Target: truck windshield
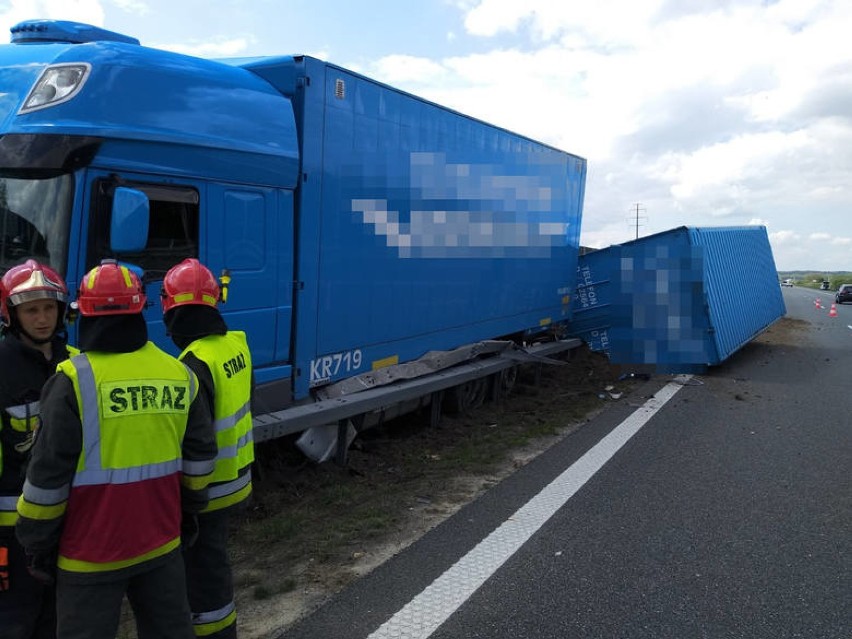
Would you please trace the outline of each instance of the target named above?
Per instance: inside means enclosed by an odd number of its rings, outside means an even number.
[[[0,257],[0,274],[5,273],[10,267],[32,258],[51,266],[64,276],[67,262],[68,236],[74,187],[73,177],[68,174],[48,179],[21,179],[0,177]]]

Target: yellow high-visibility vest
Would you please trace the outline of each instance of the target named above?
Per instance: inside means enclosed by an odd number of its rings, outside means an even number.
[[[213,463],[183,461],[182,446],[190,406],[197,393],[197,378],[187,367],[149,342],[136,352],[121,354],[90,352],[79,355],[59,365],[58,370],[71,380],[79,407],[82,430],[82,448],[71,485],[47,489],[26,480],[17,511],[23,516],[34,519],[51,519],[65,515],[60,541],[58,566],[65,570],[81,572],[102,572],[135,565],[170,552],[180,544],[181,485],[197,489],[206,487]]]
[[[252,363],[245,333],[238,331],[230,331],[224,335],[211,335],[192,342],[180,355],[181,360],[189,353],[206,363],[212,375],[214,386],[214,421],[218,450],[216,462],[209,491],[210,500],[206,511],[219,510],[243,501],[251,493],[251,475],[250,466],[254,459],[251,411],[250,407]]]

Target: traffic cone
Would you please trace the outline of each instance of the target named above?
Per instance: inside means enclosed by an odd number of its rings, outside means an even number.
[[[829,317],[837,317],[838,315],[835,303],[832,303],[830,309],[829,313]]]
[[[820,309],[822,309],[823,308],[821,304],[821,302],[819,298],[816,298],[815,303],[815,308]]]

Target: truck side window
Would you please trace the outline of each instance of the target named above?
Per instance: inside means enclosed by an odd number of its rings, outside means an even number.
[[[26,258],[34,258],[55,268],[61,274],[65,274],[68,253],[70,221],[74,195],[74,178],[66,174],[51,178],[35,179],[20,179],[0,176],[0,273],[5,273],[11,266],[22,263]]]
[[[87,268],[104,258],[111,257],[138,265],[144,269],[149,279],[158,279],[163,277],[168,269],[187,257],[198,257],[199,219],[199,194],[194,188],[139,184],[126,184],[147,194],[150,204],[150,219],[148,236],[145,249],[137,253],[110,254],[109,233],[111,212],[112,192],[115,185],[114,181],[102,180],[96,186],[96,195],[89,235],[89,249],[87,257]]]

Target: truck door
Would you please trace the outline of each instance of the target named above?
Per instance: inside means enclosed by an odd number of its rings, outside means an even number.
[[[201,223],[200,204],[203,185],[198,183],[174,184],[159,184],[144,178],[135,179],[124,175],[119,182],[114,175],[104,175],[91,181],[91,213],[85,234],[87,238],[84,262],[79,272],[85,273],[105,258],[115,258],[143,269],[148,305],[144,312],[149,329],[149,338],[162,348],[176,355],[177,350],[165,333],[160,302],[160,292],[163,278],[168,269],[189,256],[205,261],[201,253],[200,232]],[[120,184],[143,191],[148,197],[150,204],[149,231],[145,249],[137,253],[124,253],[116,256],[111,252],[109,240],[112,196],[115,187]]]
[[[144,312],[152,341],[173,354],[178,352],[166,334],[159,300],[163,277],[172,266],[189,257],[196,257],[218,277],[227,269],[231,279],[226,302],[219,306],[230,329],[246,331],[258,382],[289,378],[293,287],[293,195],[291,191],[266,188],[187,181],[182,184],[152,182],[151,178],[104,175],[93,180],[91,190],[91,214],[88,227],[86,257],[80,272],[85,272],[108,256],[143,268],[149,305]],[[109,240],[112,194],[118,184],[141,191],[147,195],[150,209],[148,234],[145,249],[135,253],[112,254]]]
[[[221,306],[230,327],[246,331],[256,371],[256,380],[260,383],[290,376],[290,336],[292,316],[293,282],[293,191],[269,188],[215,183],[208,185],[205,216],[202,233],[209,268],[228,269],[232,278],[227,303]]]

